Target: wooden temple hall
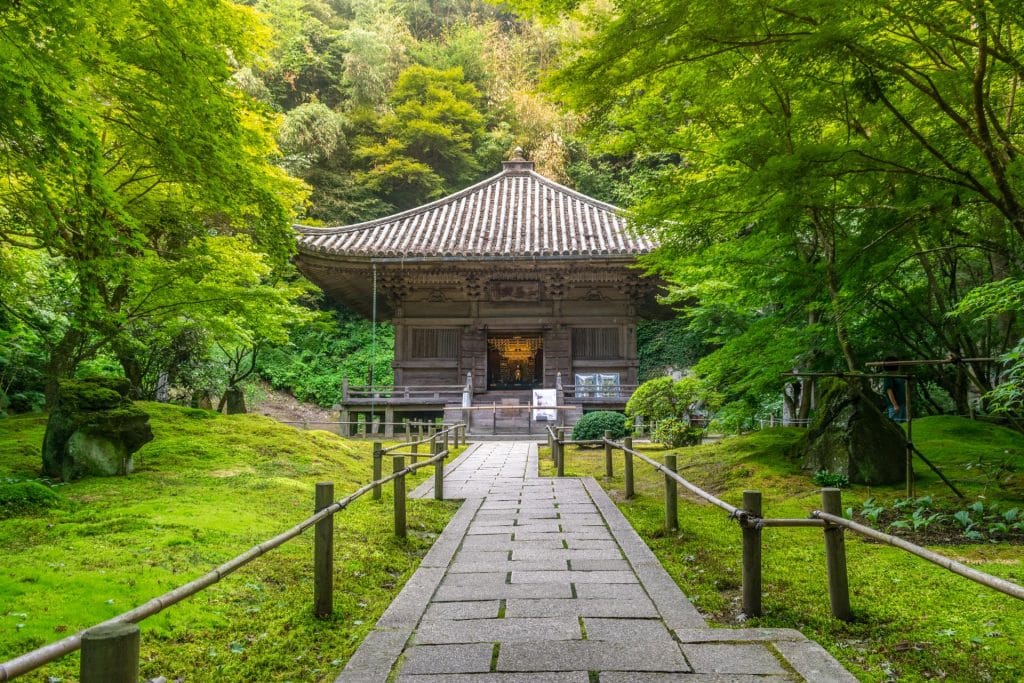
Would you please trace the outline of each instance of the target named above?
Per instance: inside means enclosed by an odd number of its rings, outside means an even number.
[[[372,418],[382,421],[389,436],[396,422],[444,417],[446,421],[466,420],[472,433],[540,433],[549,422],[570,425],[584,412],[601,409],[621,410],[637,384],[636,324],[640,318],[663,314],[655,300],[656,284],[634,267],[636,257],[653,249],[652,240],[630,233],[619,210],[540,176],[520,152],[497,175],[450,196],[398,214],[350,226],[326,228],[298,227],[298,268],[332,298],[368,317],[392,321],[395,327],[394,386],[343,386],[341,421]]]

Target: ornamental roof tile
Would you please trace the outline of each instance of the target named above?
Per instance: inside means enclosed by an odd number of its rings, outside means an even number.
[[[472,259],[608,256],[634,256],[650,252],[655,245],[652,239],[631,232],[620,210],[563,186],[535,172],[532,162],[516,159],[504,162],[502,172],[464,190],[414,209],[378,219],[349,226],[322,228],[297,225],[299,251],[303,253],[354,257],[410,259],[456,257]]]

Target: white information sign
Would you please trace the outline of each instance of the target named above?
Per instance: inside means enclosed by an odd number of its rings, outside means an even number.
[[[556,406],[557,400],[555,389],[533,389],[533,405],[538,406]],[[555,422],[557,419],[557,410],[553,409],[544,409],[542,408],[533,410],[533,417],[534,421],[540,421]]]

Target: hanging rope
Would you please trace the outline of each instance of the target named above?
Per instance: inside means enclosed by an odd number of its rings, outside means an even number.
[[[374,375],[374,369],[376,361],[376,340],[377,300],[377,267],[375,262],[372,267],[372,300],[371,358],[369,370],[369,381],[371,396],[370,430],[373,431],[373,424],[375,413],[375,405],[376,393],[374,389],[375,380]]]

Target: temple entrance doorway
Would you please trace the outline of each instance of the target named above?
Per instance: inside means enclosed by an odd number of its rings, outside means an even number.
[[[525,390],[543,387],[543,336],[539,333],[501,333],[488,335],[488,361],[487,380],[488,390]]]

